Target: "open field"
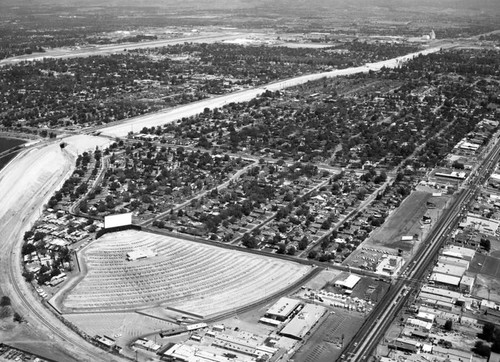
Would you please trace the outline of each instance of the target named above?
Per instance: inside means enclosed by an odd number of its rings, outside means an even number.
[[[417,191],[409,195],[395,212],[392,213],[384,225],[380,229],[376,230],[364,246],[380,246],[387,247],[391,249],[396,249],[400,248],[406,251],[411,250],[413,242],[405,242],[401,241],[401,236],[419,234],[420,228],[420,220],[427,210],[426,203],[432,194]]]
[[[479,298],[488,299],[500,303],[500,259],[480,253],[476,253],[471,263],[468,271],[471,273],[477,273],[472,295]]]
[[[188,37],[182,37],[174,39],[165,39],[135,43],[130,43],[114,44],[98,46],[90,46],[79,48],[56,48],[48,50],[43,53],[38,53],[18,56],[1,60],[0,66],[18,63],[22,61],[30,61],[41,60],[45,58],[66,58],[85,57],[95,55],[107,55],[120,52],[127,50],[161,47],[176,44],[181,44],[185,42],[200,43],[206,43],[217,42],[239,38],[243,35],[240,33],[224,33],[210,33]]]
[[[119,345],[126,345],[140,336],[144,334],[157,332],[177,326],[177,324],[131,312],[132,313],[101,313],[91,314],[87,313],[81,314],[71,314],[65,315],[65,318],[76,325],[88,334],[92,336],[97,335],[106,335],[115,339]]]
[[[489,276],[478,274],[476,277],[476,279],[472,294],[475,297],[484,299],[488,299],[497,303],[500,303],[500,281],[496,278]]]
[[[470,264],[469,271],[475,273],[496,278],[500,278],[500,259],[498,258],[479,253],[476,253],[473,259]]]
[[[183,240],[169,237],[130,230],[106,235],[83,250],[80,254],[80,260],[88,270],[81,281],[75,286],[64,292],[60,300],[62,312],[87,312],[129,310],[159,305],[180,310],[201,316],[208,316],[237,308],[265,298],[289,286],[311,271],[311,267],[275,259]],[[127,262],[126,254],[136,249],[146,249],[152,250],[159,255],[146,259]]]
[[[336,311],[335,314],[329,314],[327,318],[319,327],[316,332],[311,337],[298,351],[294,356],[294,361],[315,362],[324,362],[336,360],[340,356],[342,348],[342,336],[344,336],[344,346],[348,343],[362,323],[364,318],[361,314],[345,311]]]

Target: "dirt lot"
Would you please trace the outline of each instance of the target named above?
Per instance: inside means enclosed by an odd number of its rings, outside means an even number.
[[[314,278],[304,285],[304,288],[309,288],[314,290],[321,289],[327,285],[327,283],[328,283],[335,279],[338,275],[342,273],[341,271],[331,269],[333,270],[324,270],[320,273]]]
[[[393,255],[397,255],[397,251],[391,250],[384,250],[373,248],[360,247],[346,259],[343,264],[367,270],[375,271],[377,266],[378,266],[385,255],[389,254]]]
[[[475,297],[479,298],[488,299],[495,302],[500,303],[500,280],[497,278],[485,275],[479,274],[476,277],[476,279],[472,294]]]
[[[293,357],[293,361],[310,362],[330,362],[335,360],[340,357],[342,349],[342,335],[344,338],[344,346],[348,343],[362,324],[364,320],[364,316],[362,314],[339,310],[335,310],[335,314],[330,314],[325,321],[321,324],[317,330],[301,348],[297,352]]]
[[[478,252],[475,255],[471,263],[470,262],[469,272],[476,273],[495,278],[500,278],[500,258],[495,257],[482,254]]]
[[[99,313],[95,314],[75,314],[65,315],[65,318],[77,325],[88,334],[92,336],[97,335],[106,335],[117,340],[117,345],[124,346],[136,339],[142,334],[151,333],[165,329],[173,328],[176,324],[135,313]]]
[[[14,322],[11,317],[4,319],[0,319],[0,340],[4,343],[32,353],[44,357],[61,361],[74,361],[75,359],[60,348],[57,345],[49,336],[38,333],[33,327],[26,323],[19,324]]]
[[[362,248],[370,248],[379,249],[383,252],[388,252],[392,254],[400,248],[404,251],[403,256],[406,259],[417,250],[420,244],[440,215],[443,209],[451,198],[445,195],[437,197],[431,194],[437,190],[427,187],[423,187],[419,186],[417,190],[412,193],[388,218],[382,227],[374,231],[370,237],[362,243],[360,247],[346,260],[350,261],[355,259]],[[418,235],[418,241],[401,241],[402,236],[413,236]],[[429,226],[422,223],[422,218],[424,215],[431,217],[432,222]]]
[[[371,278],[366,277],[362,277],[361,279],[354,288],[350,297],[354,299],[355,298],[371,301],[375,303],[387,292],[389,284],[382,281],[376,281]],[[339,294],[343,294],[345,289],[339,288],[334,286],[332,282],[323,289],[329,292]]]

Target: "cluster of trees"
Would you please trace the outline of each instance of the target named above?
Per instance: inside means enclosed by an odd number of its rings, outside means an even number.
[[[102,183],[88,194],[88,198],[80,203],[80,210],[93,216],[112,213],[116,210],[120,212],[134,210],[140,213],[147,211],[153,212],[161,208],[166,209],[170,205],[203,190],[212,189],[225,180],[230,173],[246,164],[241,158],[231,159],[227,154],[218,156],[207,152],[186,150],[182,147],[173,148],[147,141],[135,141],[127,143],[121,141],[112,145],[105,152],[110,154],[110,167],[106,170]]]
[[[206,69],[206,74],[218,74],[222,68],[225,74],[235,74],[234,68],[244,68],[240,71],[242,77],[252,77],[257,75],[262,79],[272,80],[287,74],[302,72],[324,71],[327,67],[344,68],[395,57],[416,51],[418,47],[408,44],[384,44],[368,43],[355,40],[331,47],[319,49],[269,46],[265,45],[255,46],[248,46],[233,44],[216,43],[210,44],[188,43],[176,45],[166,48],[158,48],[151,50],[136,50],[141,54],[154,52],[163,55],[180,55],[195,54],[200,60],[200,64],[212,67]],[[273,66],[265,69],[260,65],[267,64]]]
[[[102,152],[97,148],[93,153],[84,152],[77,157],[76,164],[76,168],[72,176],[66,180],[60,190],[56,191],[54,195],[50,198],[47,206],[50,208],[56,208],[61,201],[66,198],[66,200],[73,202],[77,200],[88,191],[88,177],[91,176],[96,176],[101,163]],[[91,161],[94,163],[94,167],[90,173],[86,179],[87,170]],[[86,208],[86,204],[81,205],[82,212]],[[92,153],[95,159],[92,161]]]
[[[490,356],[490,352],[500,353],[500,329],[493,324],[488,322],[483,325],[482,332],[478,336],[481,340],[476,342],[473,351],[481,356],[486,357]],[[488,341],[488,344],[484,343]]]
[[[484,67],[476,70],[469,51],[420,56],[406,66],[396,69],[386,69],[380,74],[358,74],[350,77],[352,83],[369,83],[381,78],[403,84],[398,89],[377,99],[370,94],[360,94],[357,98],[337,95],[333,85],[323,80],[316,82],[316,88],[309,84],[285,95],[269,91],[262,96],[241,105],[230,104],[216,111],[182,120],[179,124],[166,127],[165,131],[180,137],[198,139],[202,136],[206,142],[237,151],[244,148],[254,153],[266,152],[276,158],[299,159],[303,161],[322,161],[331,160],[344,166],[356,158],[362,164],[367,161],[384,163],[392,167],[416,152],[412,163],[414,167],[433,167],[440,163],[445,155],[483,119],[492,116],[492,111],[485,106],[495,99],[499,87],[497,83],[480,80],[496,70],[498,60],[489,53],[481,53],[480,62]],[[448,72],[458,72],[468,78],[458,80]],[[321,94],[313,102],[303,92]],[[433,90],[423,97],[418,94],[427,89]],[[471,112],[470,105],[480,105]],[[425,143],[424,148],[416,149]]]
[[[236,86],[256,85],[279,79],[322,70],[340,56],[321,49],[298,49],[283,47],[250,47],[228,44],[183,44],[156,49],[138,50],[105,56],[93,56],[82,58],[60,59],[46,59],[36,62],[27,62],[2,68],[0,72],[0,100],[4,106],[0,121],[6,128],[21,123],[32,126],[47,125],[53,127],[65,127],[76,124],[100,124],[135,116],[165,107],[203,99],[209,94],[220,94],[228,92]],[[172,60],[167,56],[175,56],[180,54],[189,55],[189,60]],[[371,51],[361,53],[359,63],[370,60]],[[161,99],[152,103],[146,99]],[[223,80],[231,78],[231,84]]]

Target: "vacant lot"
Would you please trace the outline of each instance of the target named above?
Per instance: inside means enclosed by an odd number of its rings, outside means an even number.
[[[470,265],[469,270],[470,272],[477,273],[482,275],[500,279],[500,258],[484,255],[485,254],[476,253]]]
[[[115,339],[118,345],[124,346],[144,334],[157,332],[177,326],[176,324],[132,312],[130,313],[99,313],[93,314],[89,313],[79,314],[71,314],[65,315],[65,318],[76,325],[88,334],[92,336],[99,335],[105,335]]]
[[[130,230],[106,235],[93,243],[81,252],[80,259],[87,271],[82,280],[65,292],[61,305],[62,312],[69,313],[116,311],[128,311],[155,306],[173,308],[197,315],[201,317],[236,309],[268,297],[291,285],[311,271],[311,267],[267,257],[169,237]],[[144,249],[154,252],[156,256],[134,261],[127,261],[127,252]]]
[[[418,249],[421,242],[426,236],[432,226],[435,222],[450,199],[450,196],[431,196],[436,190],[427,187],[423,188],[419,187],[417,191],[412,192],[402,203],[396,210],[391,213],[382,227],[374,231],[373,233],[361,246],[367,248],[372,248],[384,250],[391,254],[398,249],[402,249],[404,252],[403,257],[407,258]],[[418,235],[418,241],[401,241],[402,236],[413,236]],[[430,217],[433,222],[424,226],[422,219],[424,215]],[[363,248],[358,248],[346,261],[355,260],[357,253]]]
[[[351,339],[362,324],[364,320],[363,314],[345,311],[336,311],[335,314],[330,314],[327,318],[309,339],[298,351],[293,358],[295,361],[314,362],[329,362],[334,361],[340,357],[342,349]],[[343,346],[342,343],[342,336],[343,338]]]
[[[367,243],[376,246],[381,246],[393,249],[401,248],[407,251],[411,250],[412,245],[408,242],[401,242],[401,236],[419,234],[421,225],[420,221],[427,210],[426,203],[432,195],[428,193],[418,191],[412,193],[400,206],[398,209],[393,212],[382,227],[374,232],[372,236]]]

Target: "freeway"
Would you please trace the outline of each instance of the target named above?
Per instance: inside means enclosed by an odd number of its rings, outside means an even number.
[[[99,130],[102,135],[112,137],[125,137],[130,132],[136,132],[140,130],[144,127],[156,127],[173,122],[184,117],[189,117],[203,112],[205,108],[213,109],[222,107],[232,102],[236,103],[248,101],[263,93],[267,90],[276,91],[324,78],[329,78],[350,75],[358,73],[366,73],[370,71],[377,71],[383,68],[395,68],[421,54],[424,55],[440,51],[444,46],[439,47],[430,48],[395,58],[368,64],[361,66],[318,73],[304,75],[267,84],[263,86],[235,92],[225,95],[206,99],[196,102],[171,108],[151,114],[130,118],[119,123],[107,126]]]
[[[358,361],[368,359],[374,351],[395,317],[406,303],[410,295],[417,291],[428,270],[433,264],[450,231],[455,228],[459,220],[459,215],[464,209],[464,205],[472,201],[479,185],[486,175],[492,172],[500,156],[500,142],[497,142],[479,166],[475,177],[470,180],[469,185],[461,189],[452,205],[442,216],[426,239],[424,245],[416,254],[402,273],[407,277],[395,279],[386,294],[374,309],[358,332],[347,346],[339,361]]]
[[[2,250],[0,257],[0,287],[2,294],[10,297],[13,306],[26,320],[31,330],[38,332],[39,337],[35,340],[48,340],[53,345],[54,356],[64,356],[64,361],[81,361],[122,360],[112,356],[85,341],[75,332],[68,327],[40,302],[39,298],[34,294],[30,284],[24,282],[22,277],[21,250],[22,235],[40,216],[42,207],[52,195],[54,190],[61,187],[66,177],[70,175],[73,168],[76,154],[71,151],[62,151],[57,143],[47,144],[42,143],[23,151],[8,165],[0,172],[0,197],[3,207],[0,211],[0,230]]]

